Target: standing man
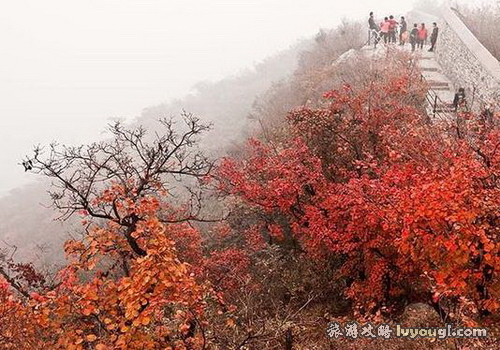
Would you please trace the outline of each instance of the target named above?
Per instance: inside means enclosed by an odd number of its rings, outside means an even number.
[[[407,23],[404,16],[401,17],[400,26],[400,31],[399,35],[400,45],[404,45],[407,39]]]
[[[380,39],[379,32],[380,29],[379,28],[377,24],[375,23],[374,16],[373,12],[370,12],[368,23],[369,25],[369,43],[370,43],[372,36],[374,41],[374,46],[376,47],[377,44]]]
[[[397,39],[396,38],[396,30],[398,23],[394,18],[394,16],[390,15],[389,20],[389,42],[396,43]]]
[[[423,49],[424,44],[425,44],[428,37],[428,32],[426,26],[425,28],[425,23],[422,23],[420,28],[419,30],[419,34],[418,38],[419,40],[417,44],[417,48],[418,47],[421,49]]]
[[[384,44],[387,44],[389,37],[390,24],[389,19],[388,17],[385,17],[383,22],[381,22],[380,27],[380,31],[381,35],[384,39]]]
[[[431,39],[431,48],[427,51],[431,52],[435,51],[434,50],[438,35],[439,28],[438,27],[436,22],[434,22],[433,25],[433,32],[432,30],[430,41]]]
[[[415,48],[418,42],[419,31],[417,23],[414,23],[414,26],[410,34],[410,41],[412,49],[412,52],[416,51],[415,50]]]
[[[374,13],[372,12],[370,12],[369,17],[368,24],[369,22],[369,29],[372,30],[377,30],[378,28],[378,27],[375,22],[374,17]]]

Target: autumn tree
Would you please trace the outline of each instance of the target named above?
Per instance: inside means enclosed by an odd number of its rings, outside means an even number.
[[[72,147],[53,144],[47,150],[37,147],[33,156],[27,159],[34,172],[53,179],[53,189],[50,193],[55,207],[61,211],[63,219],[76,214],[82,217],[84,232],[66,243],[65,249],[70,261],[59,274],[59,284],[50,287],[24,288],[15,277],[5,275],[2,284],[3,298],[10,302],[3,306],[10,309],[1,317],[30,317],[31,329],[36,329],[31,339],[43,344],[45,348],[78,349],[143,349],[147,348],[200,349],[207,347],[203,316],[210,288],[197,278],[196,258],[200,252],[200,233],[190,225],[190,221],[211,221],[215,218],[202,217],[201,204],[206,180],[214,163],[195,148],[200,135],[209,128],[192,115],[185,114],[183,127],[170,120],[162,120],[163,132],[149,136],[144,128],[127,128],[119,124],[111,125],[111,139],[86,146]],[[21,331],[11,327],[8,335],[17,342],[23,335]],[[19,292],[17,297],[5,288],[7,284]],[[26,345],[26,349],[39,349],[38,345]]]
[[[361,72],[352,72],[352,84],[345,83],[323,94],[317,101],[291,110],[279,130],[250,139],[238,158],[225,158],[213,173],[214,163],[196,148],[197,139],[209,128],[187,113],[182,126],[162,119],[163,131],[150,135],[143,127],[129,128],[117,123],[110,127],[110,139],[79,147],[51,145],[46,149],[38,147],[24,162],[33,172],[54,180],[50,195],[62,219],[78,215],[84,228],[64,245],[69,263],[49,282],[29,264],[17,264],[9,254],[0,254],[0,347],[7,349],[241,349],[252,347],[266,349],[290,348],[299,336],[293,329],[315,328],[334,314],[349,314],[366,319],[391,316],[403,306],[416,300],[430,303],[445,316],[469,325],[500,309],[498,225],[500,164],[500,131],[497,124],[468,113],[456,113],[443,120],[433,120],[425,114],[425,94],[427,89],[411,56],[389,50],[384,60],[370,62]],[[207,189],[214,184],[231,214],[228,218],[218,208],[221,197],[209,202]],[[203,236],[194,222],[217,225],[204,227]],[[313,81],[307,95],[322,87]]]
[[[498,131],[478,126],[478,118],[470,114],[457,116],[468,120],[460,137],[455,133],[453,117],[447,122],[430,122],[420,108],[426,88],[418,78],[418,71],[407,65],[408,72],[386,75],[374,80],[367,88],[357,89],[348,85],[324,94],[329,103],[325,108],[299,108],[289,114],[289,138],[277,143],[252,140],[246,160],[226,159],[220,169],[220,187],[266,217],[268,232],[279,241],[287,237],[274,232],[289,232],[313,258],[324,262],[335,258],[343,263],[337,275],[346,282],[345,294],[353,301],[357,314],[367,315],[394,310],[401,302],[421,301],[433,303],[439,310],[441,301],[445,299],[475,307],[486,312],[495,312],[499,309],[498,268],[497,208],[496,195]],[[286,221],[268,222],[271,217],[287,217]]]

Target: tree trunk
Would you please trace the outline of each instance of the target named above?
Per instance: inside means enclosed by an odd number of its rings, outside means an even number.
[[[291,329],[290,328],[286,331],[285,338],[285,350],[293,350],[293,334]]]

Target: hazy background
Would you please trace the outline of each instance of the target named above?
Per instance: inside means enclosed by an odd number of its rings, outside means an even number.
[[[189,93],[192,86],[199,81],[213,81],[235,74],[274,53],[288,47],[300,38],[313,36],[320,27],[329,28],[336,26],[344,17],[350,19],[367,18],[369,11],[375,11],[377,19],[390,14],[398,16],[412,8],[413,0],[386,0],[328,1],[306,0],[93,0],[17,0],[3,1],[0,13],[0,196],[32,179],[34,175],[24,174],[22,167],[17,164],[22,156],[29,154],[33,144],[40,143],[45,144],[55,140],[64,143],[79,143],[97,140],[110,119],[118,117],[130,120],[139,115],[142,109]]]

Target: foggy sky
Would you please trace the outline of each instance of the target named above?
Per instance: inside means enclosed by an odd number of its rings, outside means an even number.
[[[375,11],[378,18],[391,14],[399,16],[411,8],[412,0],[359,0],[353,1],[279,0],[16,0],[3,2],[0,17],[0,148],[0,195],[34,178],[17,165],[21,157],[29,153],[35,143],[46,144],[55,140],[64,143],[81,143],[97,140],[111,117],[132,118],[140,114],[140,109],[186,95],[195,82],[206,80],[217,80],[240,71],[276,52],[286,48],[301,38],[314,35],[320,28],[333,28],[345,17],[349,19],[367,18],[368,11]]]

